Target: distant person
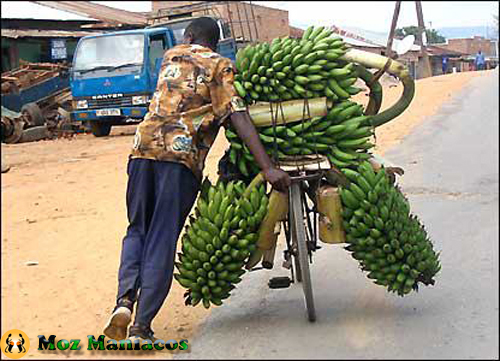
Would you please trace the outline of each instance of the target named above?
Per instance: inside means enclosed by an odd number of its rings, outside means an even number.
[[[485,65],[485,61],[484,54],[482,54],[481,50],[479,50],[476,56],[475,60],[475,64],[476,70],[484,70]]]
[[[448,63],[448,58],[447,56],[443,56],[442,59],[442,70],[443,74],[446,74],[447,73]]]

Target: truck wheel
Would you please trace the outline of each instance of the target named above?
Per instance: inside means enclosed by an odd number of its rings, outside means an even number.
[[[23,131],[22,135],[18,142],[18,143],[22,143],[38,141],[44,139],[50,138],[50,134],[48,130],[47,125],[42,125],[44,126],[38,126],[30,128],[27,129]]]
[[[40,108],[39,107],[36,103],[27,103],[21,108],[21,112],[25,117],[28,123],[29,124],[35,126],[40,126],[45,124],[45,119]]]
[[[91,122],[91,127],[93,135],[97,137],[102,137],[107,136],[110,134],[111,128],[111,124],[103,122]]]

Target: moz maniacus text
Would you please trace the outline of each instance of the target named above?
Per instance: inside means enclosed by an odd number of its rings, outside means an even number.
[[[105,336],[103,335],[99,336],[97,341],[93,335],[88,335],[87,351],[98,350],[104,351],[108,350],[112,351],[117,350],[144,350],[142,351],[157,350],[159,351],[164,350],[172,351],[177,350],[184,351],[188,349],[188,339],[181,339],[179,342],[173,339],[166,341],[158,339],[154,342],[148,339],[141,341],[137,339],[133,340],[128,339],[119,341],[112,339],[105,341]],[[72,339],[69,341],[65,339],[62,339],[56,342],[56,336],[54,335],[49,336],[48,341],[44,335],[38,335],[39,343],[38,350],[43,351],[58,350],[62,351],[69,350],[82,350],[81,339]]]

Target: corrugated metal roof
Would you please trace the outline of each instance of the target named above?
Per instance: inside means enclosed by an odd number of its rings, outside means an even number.
[[[97,35],[102,33],[100,32],[78,31],[47,30],[28,30],[6,29],[1,29],[1,36],[4,37],[11,38],[34,37],[81,37],[89,35]]]
[[[30,1],[2,1],[1,19],[23,19],[46,20],[63,20],[67,21],[84,20],[98,20],[91,18],[78,15],[66,11],[53,9],[42,5],[36,4]]]
[[[446,55],[459,56],[468,55],[466,54],[461,52],[448,49],[432,45],[428,45],[427,48],[429,55],[439,56],[440,55]]]
[[[352,45],[376,47],[386,48],[387,44],[388,34],[366,30],[354,27],[344,27],[341,29],[337,27],[337,29],[346,33],[346,43],[348,39],[353,42]],[[401,41],[402,40],[397,39],[393,39],[393,44],[392,48],[393,52]],[[420,45],[413,44],[410,49],[410,51],[420,51]],[[359,41],[363,43],[369,45],[364,45],[358,44]]]
[[[91,1],[32,1],[35,3],[56,9],[71,12],[83,16],[87,16],[107,22],[111,23],[134,24],[148,24],[147,17],[140,13],[132,12],[90,2]]]
[[[354,46],[358,46],[374,48],[380,48],[381,46],[370,43],[360,40],[351,38],[343,35],[335,34],[335,35],[340,37],[345,42],[350,45]]]

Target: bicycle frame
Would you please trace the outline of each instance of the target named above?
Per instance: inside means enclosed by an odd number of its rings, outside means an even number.
[[[306,241],[309,259],[309,263],[312,263],[312,253],[318,249],[317,243],[318,241],[318,229],[317,225],[319,216],[316,208],[314,196],[311,196],[310,191],[314,194],[323,175],[322,171],[306,174],[306,172],[299,172],[299,176],[290,176],[292,183],[299,183],[301,191],[300,194],[304,217],[306,221]],[[297,245],[292,242],[291,229],[290,221],[291,217],[289,212],[289,217],[283,223],[285,231],[285,236],[287,248],[284,252],[286,261],[290,262],[290,256],[297,256]],[[293,267],[290,267],[292,276],[292,282],[296,281]],[[309,206],[306,195],[309,197],[313,205]],[[306,184],[306,182],[312,182],[312,184]],[[289,191],[289,197],[291,197],[291,193]]]

